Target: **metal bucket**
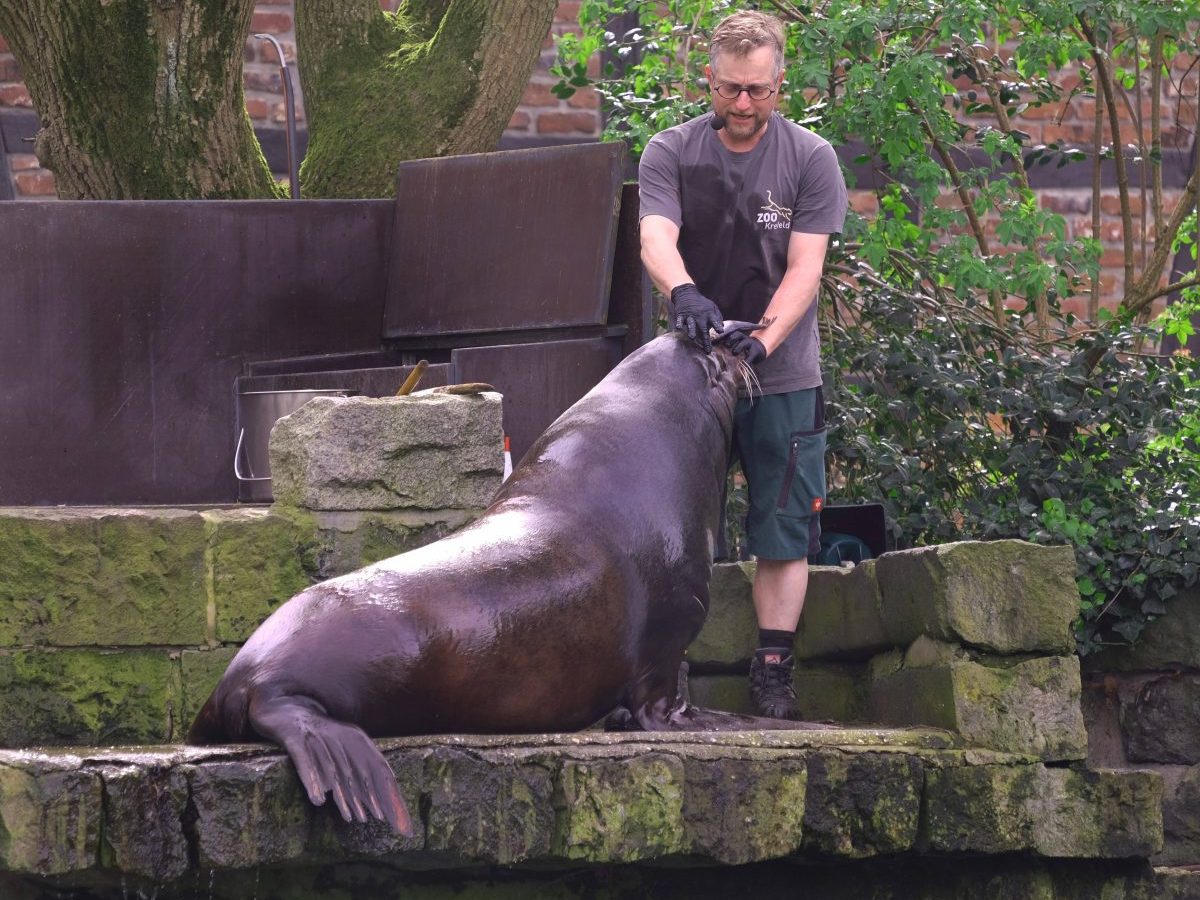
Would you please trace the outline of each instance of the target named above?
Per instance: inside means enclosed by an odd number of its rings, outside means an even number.
[[[269,458],[269,440],[271,429],[277,420],[296,411],[311,399],[322,396],[349,396],[353,391],[330,389],[316,389],[238,392],[237,404],[239,427],[234,459],[234,472],[238,482],[238,500],[244,502],[269,502],[273,499]]]

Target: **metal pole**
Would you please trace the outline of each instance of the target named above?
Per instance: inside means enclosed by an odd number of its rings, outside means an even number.
[[[277,52],[284,91],[287,129],[286,139],[290,190],[291,199],[300,199],[300,190],[298,172],[298,163],[295,150],[296,140],[295,109],[294,95],[290,69],[287,65],[281,44],[274,36],[260,33],[253,36],[257,39],[271,41]]]

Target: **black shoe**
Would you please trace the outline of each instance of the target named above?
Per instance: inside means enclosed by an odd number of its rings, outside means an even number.
[[[793,680],[794,658],[785,648],[763,648],[756,651],[750,670],[750,693],[752,702],[758,715],[770,718],[795,720],[799,717]]]

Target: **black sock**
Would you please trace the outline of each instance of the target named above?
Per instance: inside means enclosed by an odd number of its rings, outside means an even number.
[[[765,629],[759,628],[759,649],[772,648],[785,648],[790,654],[795,638],[795,631]]]

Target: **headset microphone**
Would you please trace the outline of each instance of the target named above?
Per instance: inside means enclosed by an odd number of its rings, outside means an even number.
[[[725,127],[726,123],[726,119],[718,114],[714,113],[712,118],[710,121],[710,126],[714,131],[718,131]]]

